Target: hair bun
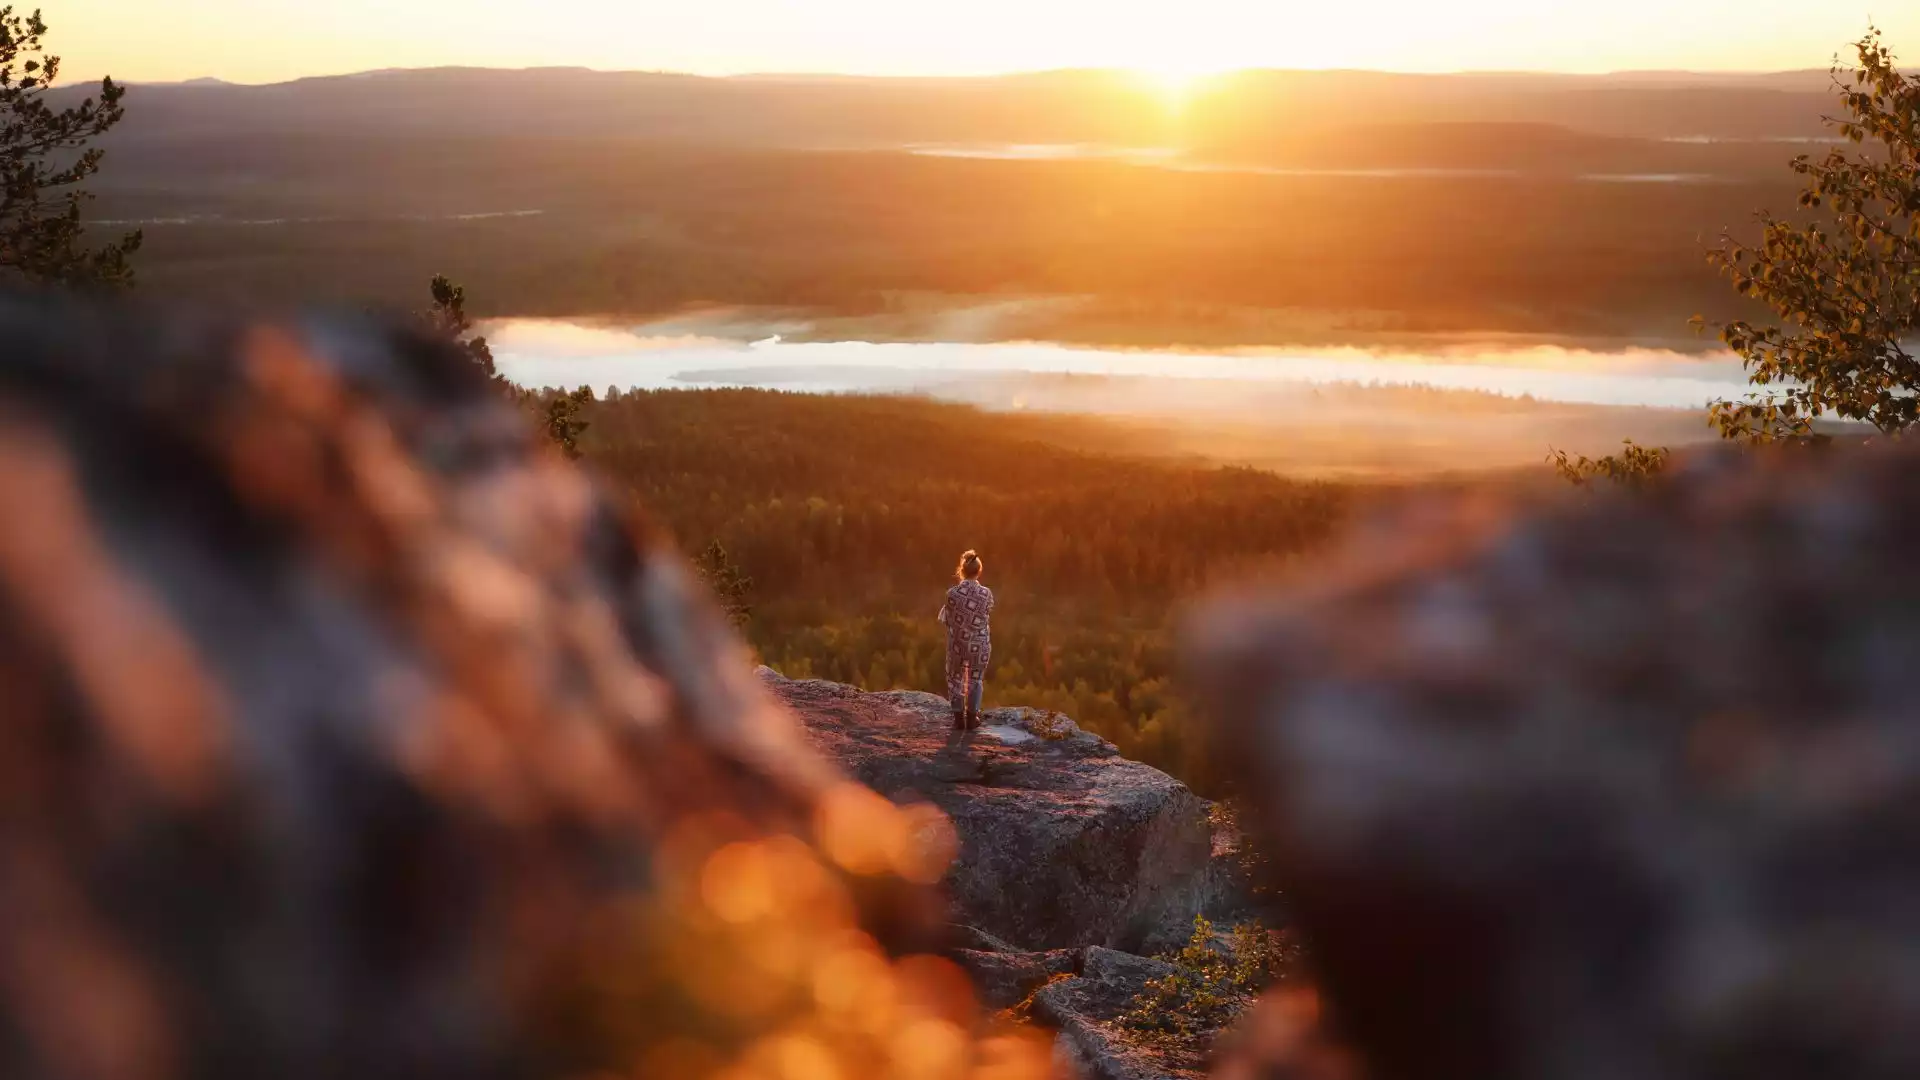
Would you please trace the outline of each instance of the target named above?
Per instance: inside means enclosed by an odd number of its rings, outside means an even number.
[[[956,580],[962,581],[976,577],[982,572],[984,565],[976,550],[970,549],[963,553],[955,573]]]

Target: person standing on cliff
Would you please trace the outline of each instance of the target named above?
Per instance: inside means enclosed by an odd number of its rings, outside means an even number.
[[[953,709],[955,731],[979,727],[985,673],[991,657],[990,617],[994,602],[993,592],[979,582],[984,563],[975,551],[969,550],[962,555],[956,573],[956,583],[949,591],[938,618],[947,628],[948,643],[946,665],[948,697]]]

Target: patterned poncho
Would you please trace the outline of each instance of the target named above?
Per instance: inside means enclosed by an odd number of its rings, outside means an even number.
[[[976,581],[966,580],[952,587],[947,594],[945,617],[950,643],[954,645],[986,645],[990,640],[990,616],[994,603],[993,591]]]

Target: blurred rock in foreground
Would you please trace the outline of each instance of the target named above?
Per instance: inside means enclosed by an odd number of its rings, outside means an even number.
[[[1920,604],[1920,448],[1901,447],[1705,457],[1643,497],[1575,495],[1530,511],[1474,501],[1407,515],[1344,549],[1336,562],[1278,597],[1230,602],[1203,621],[1196,671],[1246,786],[1279,844],[1273,854],[1299,925],[1315,950],[1327,1004],[1374,1078],[1450,1080],[1837,1080],[1920,1076]],[[1287,1061],[1283,1040],[1268,1040],[1266,1061]],[[1318,1075],[1293,1065],[1269,1075]],[[1245,1060],[1230,1075],[1257,1075]]]
[[[945,919],[931,890],[952,855],[952,832],[937,815],[896,809],[825,762],[757,683],[720,617],[692,593],[688,571],[632,515],[541,445],[458,351],[380,323],[147,317],[37,297],[0,302],[0,1077],[40,1080],[570,1077],[1028,1077],[1045,1070],[1044,1044],[980,1038],[965,974],[935,955]]]

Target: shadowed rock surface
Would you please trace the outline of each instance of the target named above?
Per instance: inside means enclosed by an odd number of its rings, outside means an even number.
[[[1034,995],[1033,1013],[1058,1028],[1057,1051],[1087,1080],[1183,1080],[1204,1075],[1199,1058],[1158,1048],[1116,1022],[1150,981],[1172,975],[1175,967],[1163,961],[1096,947],[1085,950],[1073,977],[1050,982]]]
[[[1785,1080],[1812,1077],[1884,1080],[1920,1075],[1920,711],[1911,688],[1920,663],[1920,451],[1908,446],[1705,456],[1644,495],[1574,495],[1534,508],[1473,500],[1406,514],[1343,548],[1338,558],[1276,597],[1225,604],[1204,621],[1196,668],[1235,764],[1278,844],[1273,858],[1335,1014],[1374,1077],[1476,1080]],[[1289,1062],[1272,1075],[1314,1075]]]
[[[992,1009],[1010,1009],[1019,1005],[1049,981],[1059,976],[1072,974],[1080,964],[1081,950],[1052,950],[1042,953],[1029,953],[1009,948],[1005,950],[985,951],[966,949],[956,950],[953,957],[972,978],[985,1006]]]
[[[936,956],[946,919],[932,890],[953,851],[936,819],[893,807],[821,758],[752,676],[742,651],[675,557],[632,512],[551,453],[455,348],[368,320],[202,319],[32,297],[0,299],[0,1077],[42,1080],[632,1076],[707,1078],[737,1064],[754,1075],[1030,1077],[1045,1072],[1045,1051],[1020,1040],[976,1040],[964,975]]]
[[[1121,757],[1113,745],[1059,717],[1017,708],[985,713],[982,729],[963,738],[953,732],[948,702],[931,694],[904,692],[870,694],[835,683],[787,680],[764,668],[760,676],[801,719],[814,745],[864,783],[898,802],[928,801],[950,818],[959,836],[959,855],[945,881],[957,920],[1031,951],[1097,945],[1136,950],[1166,939],[1184,940],[1195,912],[1220,900],[1218,875],[1209,873],[1213,842],[1207,803],[1165,773]]]
[[[1151,980],[1163,978],[1176,971],[1168,962],[1095,946],[1030,954],[969,927],[956,927],[956,938],[967,945],[953,954],[982,990],[984,1001],[991,1007],[1012,1010],[1026,1020],[1037,1021],[1056,1031],[1055,1055],[1062,1067],[1083,1080],[1157,1080],[1200,1076],[1204,1055],[1198,1049],[1156,1045],[1150,1038],[1118,1022]]]

